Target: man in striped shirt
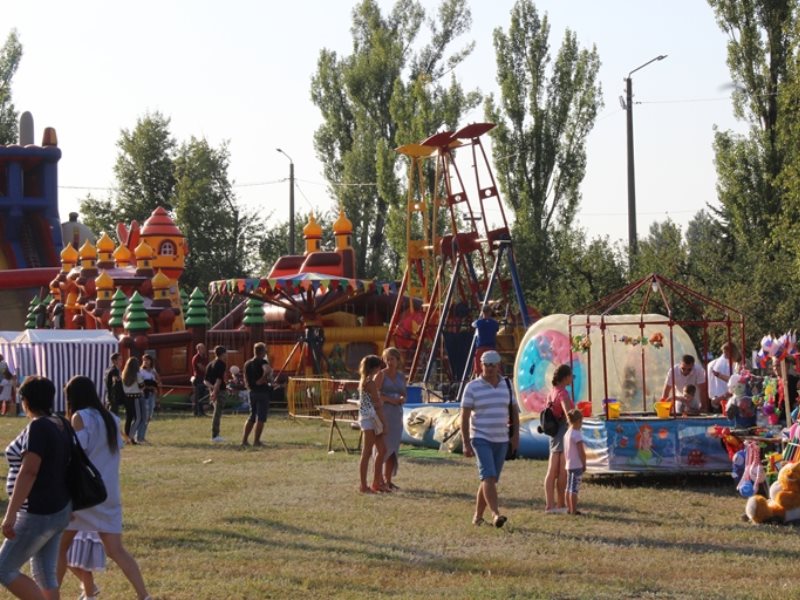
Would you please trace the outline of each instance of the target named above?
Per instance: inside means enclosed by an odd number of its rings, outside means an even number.
[[[505,459],[509,443],[515,450],[519,443],[519,422],[518,409],[510,382],[507,378],[500,376],[499,369],[501,357],[495,350],[489,350],[481,356],[482,375],[467,384],[461,402],[461,429],[465,457],[475,456],[481,482],[477,491],[475,512],[472,524],[479,525],[485,522],[483,516],[487,506],[492,515],[492,524],[496,527],[502,527],[508,519],[499,513],[497,490],[497,484]]]

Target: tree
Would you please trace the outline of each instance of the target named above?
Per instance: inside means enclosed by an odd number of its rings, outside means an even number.
[[[311,89],[312,100],[322,113],[323,123],[315,133],[315,147],[333,194],[354,225],[358,274],[365,277],[388,274],[391,264],[386,261],[386,235],[387,215],[398,207],[401,196],[394,149],[398,144],[423,139],[443,125],[454,127],[463,113],[477,103],[476,94],[465,94],[453,78],[446,88],[443,80],[472,51],[472,44],[450,55],[449,48],[455,40],[470,29],[471,15],[465,0],[442,0],[436,19],[427,20],[431,40],[424,44],[417,41],[426,19],[422,6],[416,0],[397,0],[389,16],[383,16],[376,0],[363,0],[353,9],[353,54],[341,57],[326,48],[321,51]],[[395,255],[402,249],[394,247]]]
[[[652,223],[647,237],[639,241],[639,254],[634,267],[635,279],[643,277],[651,273],[658,273],[670,279],[681,281],[687,281],[689,274],[687,249],[680,226],[674,223],[670,218],[661,223]]]
[[[173,172],[173,160],[177,143],[169,131],[170,119],[156,112],[138,119],[134,130],[123,129],[117,144],[119,151],[114,169],[118,184],[115,211],[118,220],[127,223],[134,219],[141,223],[159,206],[172,211],[172,197],[175,184],[175,176]]]
[[[18,114],[13,103],[11,89],[12,81],[20,62],[22,55],[22,47],[17,32],[14,28],[9,34],[4,45],[0,49],[0,144],[9,144],[16,143],[18,139]]]
[[[599,237],[587,242],[585,233],[580,230],[565,232],[554,240],[554,253],[549,260],[553,284],[548,286],[537,295],[537,309],[544,314],[555,312],[566,313],[576,311],[592,302],[618,290],[626,284],[625,252],[618,245],[612,245],[608,237]],[[517,263],[521,262],[517,255]]]
[[[188,288],[199,287],[203,288],[212,280],[245,276],[261,270],[261,264],[259,260],[260,233],[265,227],[257,216],[243,209],[238,203],[228,178],[229,152],[225,143],[219,148],[212,148],[206,140],[192,137],[189,142],[181,144],[174,162],[175,195],[170,199],[175,208],[176,222],[188,240],[190,251],[181,283]]]
[[[511,22],[507,33],[500,28],[495,30],[494,39],[500,95],[499,102],[491,94],[485,101],[485,117],[498,125],[491,131],[497,178],[505,198],[515,214],[514,234],[518,253],[541,267],[527,279],[527,288],[539,302],[547,284],[555,274],[553,261],[543,259],[552,255],[554,230],[569,231],[580,201],[579,185],[585,174],[586,161],[585,142],[602,102],[597,76],[600,63],[596,49],[580,49],[575,34],[567,29],[554,62],[551,57],[549,39],[550,29],[547,15],[541,19],[532,0],[518,0],[511,12]]]
[[[714,143],[718,178],[717,190],[721,207],[712,211],[731,244],[731,263],[737,267],[726,272],[727,282],[719,288],[728,292],[728,302],[747,312],[749,323],[758,330],[765,331],[793,327],[792,316],[800,312],[800,282],[795,269],[783,269],[781,263],[785,259],[798,265],[798,249],[789,220],[799,215],[792,173],[797,162],[792,131],[798,127],[798,111],[792,104],[800,95],[792,95],[797,88],[798,8],[796,0],[709,0],[720,27],[728,36],[728,62],[734,87],[732,97],[735,115],[750,125],[746,135],[717,130]]]
[[[94,232],[99,233],[104,231],[113,236],[117,224],[120,220],[117,215],[116,207],[111,197],[103,199],[87,194],[85,198],[81,199],[79,203],[80,209],[81,219],[86,226]]]

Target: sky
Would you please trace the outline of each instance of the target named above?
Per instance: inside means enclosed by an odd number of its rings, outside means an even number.
[[[180,0],[140,0],[136,2],[17,0],[4,6],[3,40],[12,27],[18,30],[24,53],[11,89],[16,107],[33,113],[36,144],[45,126],[55,126],[63,156],[59,165],[59,206],[63,221],[86,194],[107,197],[115,183],[113,169],[121,130],[134,128],[138,118],[156,110],[171,119],[171,131],[178,142],[204,137],[213,145],[229,143],[230,173],[238,199],[247,206],[266,212],[274,223],[288,220],[288,158],[275,150],[281,147],[295,163],[297,212],[334,210],[313,145],[313,133],[322,121],[310,98],[310,84],[321,48],[351,53],[351,12],[356,0],[295,0],[291,2]],[[605,104],[587,141],[587,170],[577,222],[591,237],[604,236],[627,243],[626,115],[619,102],[627,73],[660,54],[668,57],[633,74],[637,231],[644,238],[652,224],[670,218],[684,229],[696,212],[716,200],[712,143],[714,128],[743,130],[732,115],[725,35],[721,32],[707,3],[701,0],[541,0],[535,5],[551,19],[551,52],[556,53],[566,27],[575,32],[582,47],[596,45],[602,64],[599,76]],[[454,48],[475,40],[475,50],[455,73],[465,89],[479,88],[484,94],[497,92],[492,30],[508,28],[513,0],[471,0],[473,28]],[[484,121],[482,106],[466,116],[463,124]],[[422,5],[433,15],[438,2],[422,0]],[[378,0],[386,13],[394,3],[389,0]]]

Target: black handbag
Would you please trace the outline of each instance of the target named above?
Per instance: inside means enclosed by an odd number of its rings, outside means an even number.
[[[516,460],[518,457],[517,449],[513,448],[511,442],[514,436],[513,416],[512,412],[513,408],[513,396],[509,379],[504,378],[509,391],[509,444],[508,446],[505,460]]]
[[[67,467],[67,486],[72,502],[72,511],[81,510],[95,506],[107,500],[107,490],[100,473],[87,456],[78,439],[76,433],[69,422],[62,418],[71,440],[71,448],[69,461]]]

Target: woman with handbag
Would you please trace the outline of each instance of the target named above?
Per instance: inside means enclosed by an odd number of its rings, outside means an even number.
[[[72,440],[63,421],[52,415],[56,387],[45,377],[31,376],[25,379],[18,392],[29,422],[17,438],[7,446],[6,455],[9,465],[7,488],[10,497],[2,524],[4,540],[0,550],[0,581],[16,598],[47,599],[58,598],[57,560],[60,537],[69,520],[71,505],[66,476]],[[21,573],[19,568],[30,559],[33,579]]]
[[[144,381],[140,371],[140,362],[138,358],[134,357],[130,357],[127,361],[122,372],[122,383],[124,395],[124,403],[126,415],[124,430],[124,437],[127,442],[135,445],[136,429],[132,426],[136,420],[137,414],[143,413],[145,407],[142,392]]]
[[[77,436],[89,459],[101,473],[108,495],[105,501],[93,507],[73,512],[73,517],[62,537],[58,563],[58,578],[60,583],[67,569],[66,558],[68,549],[78,531],[96,531],[101,539],[106,553],[120,568],[135,590],[140,600],[149,598],[138,564],[122,544],[122,515],[119,478],[120,462],[120,451],[123,446],[118,419],[102,405],[93,382],[85,376],[74,376],[65,387],[68,413]]]
[[[142,359],[142,364],[139,373],[142,379],[141,401],[136,404],[136,417],[132,427],[134,434],[133,436],[137,444],[147,443],[146,434],[149,423],[154,413],[160,385],[160,376],[155,368],[152,356],[145,354]]]
[[[384,366],[382,359],[375,355],[368,355],[363,358],[360,364],[360,379],[359,424],[364,435],[364,439],[359,466],[360,480],[360,493],[366,493],[387,492],[392,491],[383,482],[382,469],[386,449],[383,435],[385,419],[379,392],[374,379]],[[373,448],[374,452],[373,479],[371,487],[367,485],[367,479],[370,460],[373,456]]]

